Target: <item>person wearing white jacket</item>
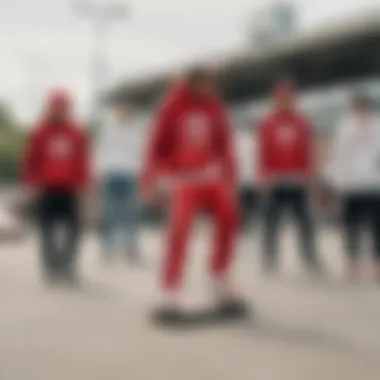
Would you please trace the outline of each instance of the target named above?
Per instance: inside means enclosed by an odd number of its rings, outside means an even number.
[[[112,110],[111,121],[103,126],[96,139],[94,156],[95,166],[95,175],[97,176],[100,189],[101,200],[100,202],[101,236],[104,256],[108,258],[120,247],[126,257],[133,260],[137,259],[138,251],[136,239],[138,230],[139,208],[137,185],[140,168],[142,149],[142,133],[133,116],[130,107],[124,104],[116,104]],[[123,245],[116,246],[118,235]]]
[[[357,277],[359,273],[360,234],[362,227],[366,226],[370,229],[374,262],[374,276],[380,282],[380,118],[375,112],[370,99],[363,95],[357,95],[353,100],[350,113],[345,117],[337,128],[332,147],[332,154],[328,176],[333,186],[340,196],[342,201],[343,233],[348,257],[350,277]]]

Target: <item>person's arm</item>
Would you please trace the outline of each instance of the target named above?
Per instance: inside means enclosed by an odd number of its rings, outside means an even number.
[[[325,178],[336,191],[341,187],[342,183],[346,170],[346,134],[347,126],[345,121],[339,123],[332,135],[330,147],[329,152],[329,156],[325,173]]]
[[[169,104],[165,104],[157,113],[154,117],[151,129],[148,135],[148,139],[145,148],[145,154],[143,158],[143,163],[140,181],[140,189],[143,198],[147,201],[151,198],[156,189],[158,177],[168,168],[169,162],[171,131],[172,124],[171,117],[172,110]]]
[[[316,133],[311,123],[308,119],[302,120],[307,134],[306,138],[307,150],[307,158],[306,156],[307,161],[306,165],[307,169],[308,185],[310,188],[314,188],[317,184],[318,180],[318,175],[320,174],[319,170],[321,162],[318,138]]]
[[[303,143],[304,145],[304,155],[305,153],[304,162],[305,166],[304,171],[306,189],[308,193],[309,200],[312,207],[316,207],[319,208],[321,202],[320,183],[320,177],[319,179],[320,171],[319,172],[320,164],[320,160],[318,139],[315,131],[310,121],[306,117],[302,116],[299,120],[303,129],[304,133]]]
[[[220,154],[222,161],[222,167],[224,174],[230,184],[235,187],[237,186],[237,166],[236,149],[233,136],[230,129],[230,125],[227,114],[221,109],[220,137],[219,148],[220,146]]]
[[[90,185],[91,175],[91,167],[90,163],[91,161],[87,135],[86,133],[81,131],[79,137],[79,142],[77,156],[77,184],[80,190],[85,190]]]
[[[253,137],[255,141],[254,142],[256,148],[253,153],[255,156],[253,160],[255,166],[254,181],[254,187],[261,191],[265,190],[267,178],[268,161],[267,146],[267,138],[266,136],[267,132],[268,122],[265,118],[265,120],[261,121],[258,127],[254,132]]]
[[[99,178],[103,172],[104,160],[106,156],[105,147],[104,140],[105,142],[105,133],[103,128],[99,129],[96,134],[94,138],[92,149],[93,165],[93,171],[94,177]]]

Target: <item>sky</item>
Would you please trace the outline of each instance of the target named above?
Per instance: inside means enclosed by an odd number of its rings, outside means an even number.
[[[129,10],[127,14],[114,22],[108,31],[105,47],[107,62],[107,86],[111,87],[115,84],[158,72],[197,59],[213,59],[242,48],[253,48],[246,36],[256,11],[269,4],[272,0],[92,0],[93,3],[123,2]],[[80,2],[89,0],[0,0],[0,46],[2,54],[0,62],[0,100],[10,105],[18,118],[29,121],[38,113],[43,97],[50,88],[66,87],[74,94],[79,114],[84,115],[88,112],[94,83],[91,79],[90,60],[93,50],[92,25],[84,14],[78,11]],[[300,19],[300,30],[304,31],[341,21],[358,13],[380,8],[380,0],[294,0]]]

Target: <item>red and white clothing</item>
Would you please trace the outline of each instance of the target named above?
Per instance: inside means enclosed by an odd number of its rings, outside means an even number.
[[[41,189],[51,188],[55,189],[70,190],[79,188],[87,184],[90,175],[89,171],[89,154],[86,136],[83,130],[73,122],[69,121],[63,121],[59,123],[47,120],[39,123],[31,133],[25,152],[22,170],[22,179],[26,185]]]
[[[287,110],[285,111],[273,111],[266,116],[259,127],[259,132],[257,145],[258,147],[257,167],[259,177],[263,178],[271,184],[305,184],[314,173],[315,167],[315,155],[312,129],[310,124],[304,116],[295,110]]]
[[[168,186],[171,216],[168,237],[168,245],[164,260],[163,285],[167,290],[176,290],[180,284],[185,263],[185,252],[190,225],[197,213],[202,210],[208,211],[214,220],[215,226],[214,250],[210,264],[213,275],[218,276],[224,275],[230,267],[237,224],[237,206],[234,191],[236,170],[235,161],[227,119],[223,107],[218,99],[196,95],[184,85],[176,85],[165,98],[164,102],[155,119],[142,178],[142,187],[156,186],[162,178]]]
[[[198,97],[189,92],[184,85],[176,85],[164,99],[164,103],[155,118],[146,163],[143,174],[143,183],[146,184],[158,177],[167,176],[175,178],[185,177],[193,173],[200,179],[204,174],[219,171],[219,176],[229,181],[235,181],[235,165],[230,138],[227,119],[222,106],[217,99]]]

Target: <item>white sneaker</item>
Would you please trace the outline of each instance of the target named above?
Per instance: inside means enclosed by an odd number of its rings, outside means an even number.
[[[232,283],[227,277],[222,277],[214,280],[213,285],[213,289],[214,297],[216,298],[217,302],[238,298],[237,296],[237,292],[234,285]]]

